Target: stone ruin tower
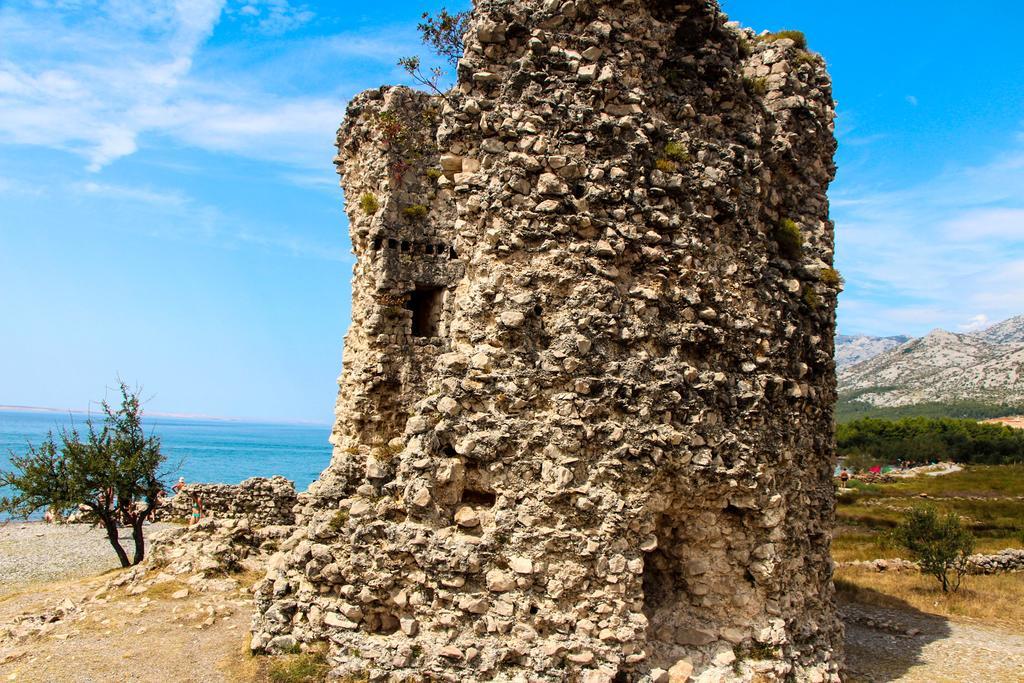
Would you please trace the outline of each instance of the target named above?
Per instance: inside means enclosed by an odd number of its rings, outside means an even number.
[[[354,253],[353,324],[346,338],[331,464],[300,502],[299,526],[258,587],[253,648],[272,652],[328,640],[336,677],[378,681],[684,681],[768,680],[836,681],[842,635],[833,600],[829,548],[833,509],[834,314],[838,283],[826,192],[834,173],[833,100],[823,61],[790,39],[758,35],[729,23],[712,0],[477,0],[454,88],[443,97],[392,86],[355,96],[337,137]]]

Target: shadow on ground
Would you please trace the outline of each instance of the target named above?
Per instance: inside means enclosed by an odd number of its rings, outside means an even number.
[[[837,582],[840,614],[846,627],[845,643],[846,672],[843,679],[852,683],[882,683],[899,680],[915,666],[924,665],[923,650],[931,643],[951,636],[951,628],[946,618],[922,612],[904,601],[871,589],[857,586],[844,582]]]

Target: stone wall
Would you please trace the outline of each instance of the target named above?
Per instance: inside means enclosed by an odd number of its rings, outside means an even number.
[[[153,521],[172,519],[189,519],[191,512],[191,497],[196,494],[202,499],[203,516],[221,519],[247,519],[252,527],[295,524],[294,508],[298,501],[293,482],[278,475],[271,478],[250,478],[237,485],[198,483],[189,484],[179,493],[167,501],[167,505],[157,511]]]
[[[708,680],[836,680],[842,639],[833,599],[829,543],[833,514],[834,312],[838,286],[826,192],[835,170],[831,87],[822,59],[790,41],[759,37],[728,22],[713,2],[482,0],[476,3],[456,86],[442,98],[394,87],[355,96],[337,138],[354,254],[352,325],[346,338],[331,465],[311,487],[295,532],[258,587],[253,648],[275,651],[329,639],[336,675],[367,675],[373,680],[663,681],[688,669]]]
[[[972,554],[967,559],[968,574],[984,574],[1015,573],[1024,571],[1024,549],[1006,549],[993,554]],[[895,558],[861,561],[852,561],[841,563],[839,567],[849,567],[867,569],[879,572],[919,571],[919,565],[913,561]]]

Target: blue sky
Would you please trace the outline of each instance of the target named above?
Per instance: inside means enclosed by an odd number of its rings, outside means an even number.
[[[341,362],[341,340],[348,323],[352,258],[333,164],[333,137],[348,98],[362,89],[406,80],[394,63],[400,56],[421,53],[415,29],[420,13],[446,4],[432,1],[302,3],[276,0],[0,0],[0,403],[82,408],[118,375],[144,386],[153,411],[329,421]],[[801,28],[829,62],[839,103],[840,173],[831,193],[838,234],[837,262],[848,283],[839,308],[842,333],[921,334],[934,327],[968,331],[1024,311],[1024,61],[1015,29],[1024,23],[1024,4],[1006,1],[979,5],[970,12],[954,2],[840,3],[800,1],[724,0],[730,18],[757,29]]]

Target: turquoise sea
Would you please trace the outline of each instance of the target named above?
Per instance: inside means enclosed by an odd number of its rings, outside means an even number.
[[[174,473],[174,480],[183,475],[187,481],[230,483],[234,484],[250,477],[280,475],[294,481],[298,491],[305,490],[329,464],[332,449],[328,441],[330,426],[262,423],[229,420],[158,417],[144,417],[145,428],[160,437],[169,466],[181,462],[180,469]],[[9,469],[9,452],[25,453],[27,441],[38,445],[51,429],[56,434],[61,427],[77,427],[81,433],[85,428],[86,415],[52,412],[8,411],[0,410],[0,469]]]

